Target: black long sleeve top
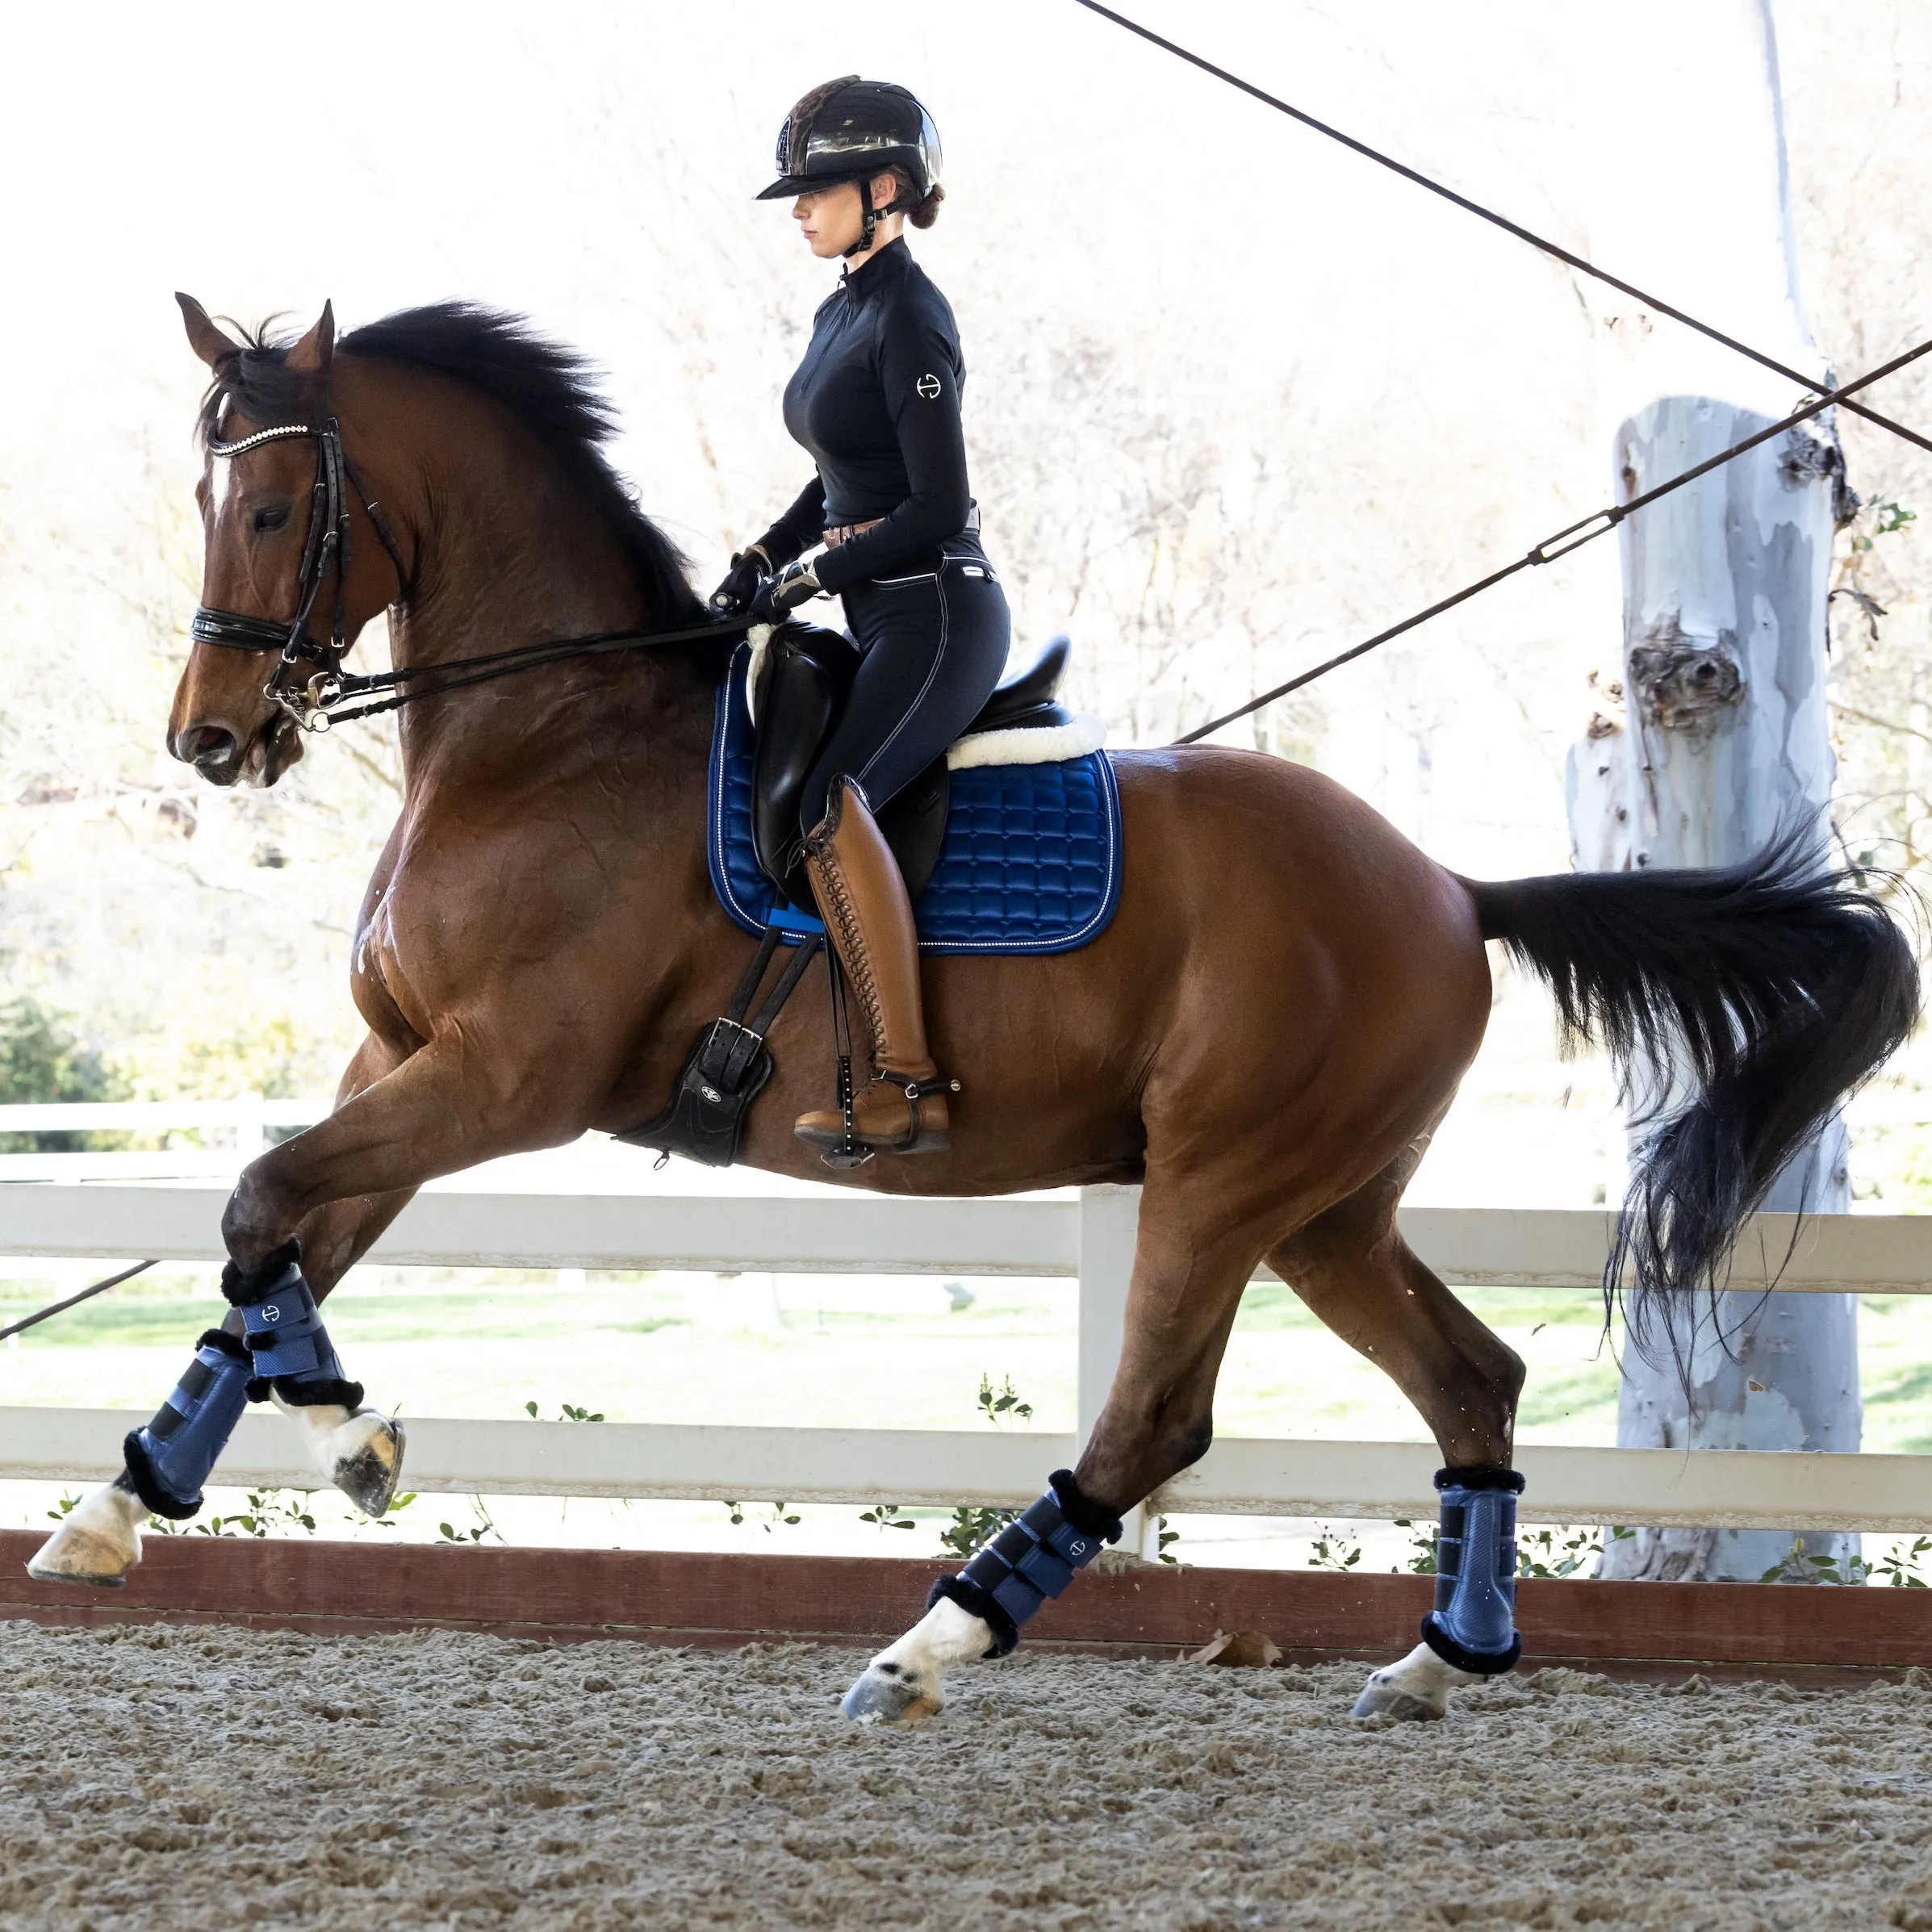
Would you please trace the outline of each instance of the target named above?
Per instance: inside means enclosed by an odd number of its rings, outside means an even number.
[[[818,472],[797,500],[759,542],[775,565],[794,559],[830,526],[881,519],[876,527],[824,554],[817,564],[818,580],[830,592],[927,562],[939,542],[963,530],[971,505],[960,411],[964,372],[953,312],[901,240],[895,240],[842,282],[817,312],[809,348],[783,394],[786,428],[813,458]]]

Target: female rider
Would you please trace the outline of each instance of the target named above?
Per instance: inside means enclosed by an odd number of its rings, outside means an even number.
[[[712,604],[772,624],[818,594],[839,595],[860,660],[847,709],[806,783],[801,813],[805,864],[832,946],[869,1031],[875,1074],[852,1096],[851,1131],[864,1148],[905,1154],[941,1151],[948,1145],[948,1090],[926,1047],[914,915],[902,877],[873,814],[957,738],[994,689],[1006,661],[1010,629],[1006,598],[979,543],[977,512],[969,492],[960,413],[964,366],[951,307],[909,254],[903,226],[930,227],[941,200],[939,141],[930,115],[906,89],[849,76],[815,89],[797,103],[778,136],[779,178],[759,199],[796,196],[792,213],[814,255],[846,264],[838,287],[818,310],[809,346],[783,394],[785,426],[814,459],[817,472],[795,502],[757,542],[736,554]],[[833,1110],[801,1116],[798,1137],[830,1149],[843,1144],[847,1117]]]

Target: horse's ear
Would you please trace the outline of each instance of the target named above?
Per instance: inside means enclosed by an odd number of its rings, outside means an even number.
[[[335,334],[332,303],[327,302],[316,325],[289,349],[285,366],[299,372],[327,375],[332,366]]]
[[[178,291],[174,296],[182,310],[187,337],[197,356],[212,369],[238,353],[242,346],[220,329],[194,298]]]

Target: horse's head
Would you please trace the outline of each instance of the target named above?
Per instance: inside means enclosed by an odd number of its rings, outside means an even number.
[[[204,575],[194,643],[169,714],[168,749],[214,784],[272,785],[303,754],[302,734],[291,711],[270,692],[271,684],[295,692],[324,663],[310,647],[338,628],[349,642],[395,593],[382,553],[355,554],[338,579],[341,539],[329,514],[345,503],[341,477],[328,485],[335,325],[328,305],[315,326],[294,344],[232,340],[189,296],[178,295],[190,344],[213,373],[200,421],[206,468],[196,491],[205,533]],[[303,654],[284,666],[280,650],[302,613],[305,616]]]

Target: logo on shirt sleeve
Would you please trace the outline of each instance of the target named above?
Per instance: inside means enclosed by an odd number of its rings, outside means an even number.
[[[937,375],[928,372],[918,378],[915,385],[918,394],[926,399],[935,399],[940,395],[942,385]]]

